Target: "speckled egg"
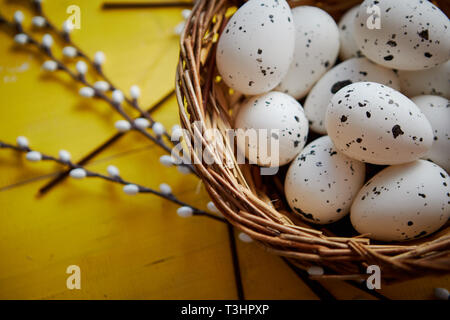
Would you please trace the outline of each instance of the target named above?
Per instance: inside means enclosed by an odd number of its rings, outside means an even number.
[[[357,231],[375,240],[386,241],[405,241],[420,238],[436,231],[446,223],[450,217],[450,179],[447,173],[437,165],[425,160],[418,160],[410,163],[388,167],[377,174],[361,189],[352,205],[350,216],[352,224]]]
[[[256,95],[270,91],[278,85],[288,72],[294,54],[295,38],[295,33],[293,19],[290,8],[285,0],[250,0],[240,7],[227,24],[219,39],[216,56],[216,62],[219,73],[227,85],[237,91],[250,95]]]
[[[427,118],[431,124],[433,130],[434,138],[433,144],[430,150],[423,158],[430,160],[442,167],[448,172],[450,172],[450,103],[448,99],[442,97],[430,95],[424,95],[413,98],[412,101],[420,108],[422,112]]]
[[[422,157],[430,150],[433,140],[433,135],[431,125],[425,116],[413,102],[399,92],[382,84],[371,82],[360,82],[349,85],[337,92],[332,99],[327,110],[325,123],[330,137],[338,150],[350,157],[363,162],[382,165],[393,165],[413,161]]]
[[[450,23],[445,14],[429,1],[421,0],[385,0],[381,1],[365,0],[360,6],[354,22],[356,43],[364,55],[373,61],[384,66],[401,70],[419,70],[431,68],[447,61],[450,57]]]
[[[359,5],[354,7],[345,13],[340,20],[338,25],[339,29],[340,41],[340,49],[339,56],[341,60],[345,60],[349,59],[353,57],[361,57],[362,54],[357,45],[354,38],[354,23],[355,17],[359,7]]]
[[[336,150],[331,140],[328,136],[324,136],[309,143],[299,155],[296,160],[292,162],[287,173],[285,183],[285,190],[286,198],[292,210],[300,215],[305,220],[318,224],[325,224],[335,222],[348,214],[351,205],[355,196],[363,185],[365,176],[365,164],[349,158]]]
[[[398,72],[400,83],[402,93],[411,98],[420,95],[435,95],[442,96],[450,100],[450,61],[449,61],[434,68],[417,71],[400,71]]]
[[[366,81],[378,82],[389,86],[395,89],[400,89],[397,75],[393,71],[375,64],[364,58],[352,58],[336,66],[327,72],[315,85],[310,92],[305,102],[305,112],[307,117],[310,122],[310,129],[321,134],[326,134],[325,121],[326,110],[331,99],[335,93],[344,87],[355,82]]]
[[[294,57],[288,73],[277,88],[277,90],[287,93],[297,99],[303,98],[309,91],[317,80],[328,70],[333,66],[337,57],[339,49],[339,30],[333,18],[325,11],[316,7],[308,6],[300,6],[292,9],[296,35]]]
[[[253,163],[263,166],[270,167],[275,167],[287,164],[294,159],[303,148],[307,139],[308,131],[308,123],[301,104],[289,95],[279,92],[274,91],[269,93],[253,97],[242,104],[235,118],[235,129],[242,129],[236,131],[238,149]],[[269,154],[273,148],[275,154]],[[253,139],[249,139],[245,137],[258,137]]]

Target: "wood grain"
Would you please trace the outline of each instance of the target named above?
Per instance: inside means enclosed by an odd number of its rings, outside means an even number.
[[[58,172],[60,168],[48,163],[30,164],[12,152],[1,150],[0,156],[0,205],[0,299],[235,299],[236,291],[226,225],[203,218],[180,219],[176,214],[176,206],[149,195],[125,196],[119,187],[101,181],[66,181],[44,198],[37,198],[36,194],[43,181],[33,181],[3,190],[8,186]],[[1,31],[0,36],[0,139],[11,142],[19,135],[27,135],[33,147],[55,155],[63,147],[77,159],[116,132],[112,124],[119,118],[104,103],[85,100],[77,95],[78,88],[65,75],[45,75],[40,69],[43,59],[33,51],[17,49],[10,36]],[[43,2],[48,14],[59,26],[66,17],[67,5],[76,4],[81,8],[81,29],[73,32],[73,39],[91,55],[99,49],[106,53],[105,71],[123,91],[137,83],[143,91],[143,105],[150,105],[173,88],[174,74],[178,56],[178,38],[172,34],[174,26],[181,21],[181,9],[101,11],[101,1],[62,0]],[[208,200],[206,193],[195,178],[180,175],[175,169],[161,167],[158,162],[160,151],[136,134],[129,134],[95,159],[89,168],[104,172],[109,164],[117,165],[127,179],[154,187],[165,181],[185,200],[204,209]],[[244,291],[246,299],[317,299],[315,295],[280,259],[265,252],[253,244],[237,242]],[[381,292],[391,298],[432,299],[432,287],[450,287],[450,279],[422,279],[413,282],[382,288]],[[370,296],[339,281],[321,282],[335,297],[343,299],[362,299]],[[154,116],[168,127],[178,122],[176,100],[172,99]],[[66,289],[66,267],[73,264],[81,266],[82,290]],[[4,0],[0,4],[0,11],[9,18],[18,7],[25,12],[27,26],[32,18],[25,2],[14,3]]]

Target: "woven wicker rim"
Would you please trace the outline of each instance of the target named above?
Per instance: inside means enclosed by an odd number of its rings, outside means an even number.
[[[234,168],[215,164],[210,165],[203,163],[194,165],[215,205],[232,225],[250,236],[267,251],[288,258],[299,267],[306,269],[314,265],[321,265],[326,271],[324,275],[314,276],[321,279],[340,279],[344,280],[363,279],[367,277],[366,270],[369,265],[377,265],[381,268],[383,282],[399,281],[434,274],[450,274],[450,229],[448,225],[439,232],[431,236],[405,244],[374,244],[362,235],[350,238],[340,237],[333,234],[323,226],[312,226],[300,219],[283,205],[277,205],[271,200],[284,198],[283,184],[277,176],[273,177],[271,183],[263,182],[256,167],[248,165],[236,165],[235,156],[225,133],[226,129],[233,128],[230,113],[236,101],[242,98],[236,94],[230,96],[229,89],[222,82],[216,82],[215,53],[217,39],[229,19],[228,8],[239,5],[236,1],[218,0],[198,0],[181,36],[180,48],[180,57],[176,73],[176,91],[182,127],[190,133],[190,137],[185,136],[184,139],[192,161],[199,160],[193,149],[194,142],[191,137],[206,129],[219,129],[225,142],[224,154],[235,162]],[[345,11],[361,1],[356,0],[334,1],[301,1],[290,1],[290,6],[305,5],[316,5],[327,11],[337,19]],[[211,142],[201,138],[202,146],[213,156],[222,158],[223,154],[218,152],[211,147]],[[201,126],[193,126],[194,121],[200,122]]]

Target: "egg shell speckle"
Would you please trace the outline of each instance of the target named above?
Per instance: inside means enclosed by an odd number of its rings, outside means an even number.
[[[425,116],[413,102],[399,92],[382,84],[370,82],[357,82],[338,91],[332,99],[327,110],[325,121],[328,133],[338,150],[350,157],[367,163],[386,165],[399,164],[416,160],[426,154],[431,147],[433,140],[433,135],[431,125]]]
[[[376,82],[387,85],[397,90],[400,89],[398,78],[393,71],[377,65],[364,58],[353,58],[339,64],[327,72],[315,85],[310,92],[305,102],[305,113],[310,123],[310,129],[321,134],[326,134],[325,119],[326,110],[330,101],[334,94],[342,88],[355,82],[366,81]]]
[[[449,61],[434,68],[417,71],[400,71],[398,72],[400,83],[402,93],[411,98],[420,95],[438,95],[450,99],[450,61]]]
[[[287,173],[285,183],[285,190],[286,198],[291,208],[305,220],[318,224],[325,224],[334,222],[342,218],[348,214],[351,205],[355,196],[363,185],[365,176],[365,164],[349,158],[336,150],[331,140],[328,136],[324,136],[313,141],[304,148],[295,161],[292,162]]]
[[[445,224],[450,217],[450,179],[447,173],[437,165],[425,160],[418,160],[410,163],[388,167],[377,174],[361,189],[352,205],[350,216],[352,224],[359,233],[364,234],[368,233],[370,238],[383,241],[403,241],[421,238],[436,231]]]
[[[448,99],[442,97],[429,95],[424,95],[413,98],[412,101],[417,105],[427,118],[431,124],[433,130],[434,138],[433,144],[430,150],[423,158],[432,161],[442,167],[448,172],[450,172],[450,103]]]
[[[359,57],[363,56],[361,51],[359,49],[354,38],[354,20],[357,12],[359,8],[359,4],[346,12],[342,17],[338,25],[339,29],[340,41],[340,49],[339,56],[341,60],[346,60],[355,57]]]
[[[226,84],[233,89],[244,94],[255,95],[267,92],[275,88],[281,81],[287,73],[294,54],[295,36],[293,18],[290,8],[285,0],[250,0],[240,7],[227,24],[219,39],[216,56],[216,62],[219,73]]]
[[[286,164],[294,159],[303,148],[306,142],[308,133],[308,123],[301,104],[289,95],[279,92],[274,91],[258,96],[252,97],[242,104],[235,119],[235,129],[244,129],[242,130],[236,130],[237,141],[237,145],[239,149],[251,162],[259,165],[272,167]],[[273,147],[278,154],[274,154],[272,158],[266,156],[266,152],[257,146],[267,146],[269,152],[272,147],[272,143],[274,143]],[[256,128],[255,136],[259,138],[249,141],[245,139],[246,130],[250,130]],[[268,131],[259,131],[259,129],[265,129]]]
[[[309,91],[317,80],[328,70],[333,66],[337,57],[339,49],[339,30],[333,18],[326,12],[320,8],[309,6],[300,6],[292,9],[295,28],[295,44],[294,57],[288,73],[277,88],[277,91],[285,92],[297,99],[303,98]]]
[[[354,22],[355,41],[364,55],[373,61],[384,66],[401,70],[419,70],[431,68],[447,61],[450,57],[450,25],[449,20],[443,12],[429,1],[423,0],[385,0],[381,1],[365,0],[360,6]]]

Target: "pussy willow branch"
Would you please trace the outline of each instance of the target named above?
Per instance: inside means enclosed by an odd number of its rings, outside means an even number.
[[[199,216],[206,216],[215,220],[223,222],[226,220],[215,215],[209,213],[205,211],[194,207],[178,199],[175,195],[171,194],[165,194],[154,189],[138,184],[125,180],[118,176],[113,177],[105,175],[89,170],[82,166],[74,163],[71,161],[64,161],[58,158],[43,153],[28,147],[22,147],[6,143],[0,141],[0,148],[7,149],[11,149],[22,153],[26,153],[30,152],[35,151],[39,152],[42,158],[42,161],[51,161],[57,163],[66,167],[72,170],[75,169],[83,169],[86,173],[86,178],[99,178],[111,182],[122,185],[134,185],[138,187],[138,193],[147,193],[152,194],[170,201],[180,206],[189,207],[193,210],[193,214]]]
[[[240,269],[237,254],[237,250],[233,232],[231,232],[232,228],[231,224],[223,218],[209,213],[194,207],[180,200],[173,194],[165,194],[153,189],[125,180],[120,177],[111,177],[89,170],[82,166],[69,161],[63,161],[55,157],[38,152],[42,155],[42,161],[51,161],[67,167],[71,170],[76,169],[83,169],[86,173],[86,178],[97,178],[121,185],[136,185],[139,189],[138,193],[147,193],[152,194],[170,201],[181,206],[190,207],[193,211],[193,216],[202,216],[221,222],[226,223],[228,227],[228,235],[230,239],[230,243],[232,254],[233,267],[235,272],[237,290],[239,299],[244,299],[244,293],[241,280]],[[306,276],[302,276],[301,279],[306,283],[309,288],[320,289],[320,293],[316,290],[312,290],[322,299],[324,299],[323,292],[329,294],[326,288],[318,282],[305,281]],[[10,149],[18,152],[25,153],[36,151],[28,147],[21,147],[13,145],[0,141],[0,149]],[[292,264],[286,259],[282,258],[284,262],[293,268]],[[382,298],[386,299],[383,295],[377,294],[377,298],[383,297]],[[299,271],[296,271],[297,276],[300,269],[294,267]],[[359,289],[368,292],[359,286]],[[370,290],[369,293],[375,296]]]
[[[112,136],[107,140],[103,143],[84,156],[83,156],[81,160],[76,163],[78,165],[85,165],[91,160],[110,146],[116,142],[127,133],[125,132],[118,132]],[[52,188],[64,180],[70,174],[70,169],[59,174],[39,189],[39,194],[43,195],[49,191]],[[173,96],[175,90],[173,90],[159,100],[156,104],[150,107],[147,112],[151,113],[156,110],[166,102],[169,98]]]
[[[27,35],[29,43],[33,44],[41,50],[49,57],[58,64],[58,68],[66,72],[75,80],[95,90],[95,96],[100,98],[106,101],[130,123],[133,129],[138,129],[134,125],[132,120],[123,110],[120,105],[115,104],[112,100],[89,84],[83,76],[75,74],[60,61],[55,58],[50,49],[44,47],[29,34],[24,31],[21,25],[9,22],[0,15],[0,23],[7,23],[14,26],[18,33],[23,33]],[[52,161],[68,167],[70,169],[62,173],[62,178],[58,177],[54,180],[54,184],[60,181],[67,175],[70,170],[79,168],[85,170],[87,177],[104,179],[104,180],[123,185],[134,184],[117,177],[110,177],[85,169],[82,164],[87,163],[91,158],[110,145],[116,136],[121,137],[124,133],[119,133],[85,157],[88,160],[77,163],[65,162],[52,156],[42,154],[42,160]],[[47,27],[60,36],[69,45],[75,48],[79,57],[83,58],[90,64],[100,77],[108,83],[110,92],[116,88],[112,82],[104,73],[100,65],[96,64],[71,39],[69,34],[59,30],[54,26],[42,10],[42,5],[38,2],[34,1],[36,12],[45,19]],[[229,224],[225,219],[211,214],[200,209],[195,208],[184,202],[179,200],[173,194],[167,195],[150,188],[135,184],[139,189],[138,193],[148,193],[156,195],[179,205],[190,207],[193,211],[193,215],[203,216]],[[125,96],[125,101],[136,110],[152,124],[155,122],[148,111],[143,111],[136,99],[130,99]],[[22,152],[29,152],[34,150],[27,148],[23,148],[4,143],[0,141],[0,148],[7,148]],[[140,129],[138,131],[170,153],[170,148],[161,146],[156,140],[161,138],[155,138],[148,134],[145,130]],[[170,139],[170,136],[165,129],[163,134]],[[233,257],[233,261],[237,260],[237,256]],[[237,294],[242,298],[244,294]],[[47,187],[52,186],[52,181]],[[235,243],[232,247],[236,250]],[[242,292],[242,287],[237,292]],[[47,190],[45,187],[40,190]]]
[[[34,6],[36,13],[41,16],[45,19],[46,27],[51,30],[62,38],[66,44],[76,49],[78,56],[85,59],[103,80],[107,82],[111,91],[117,88],[117,87],[104,72],[104,71],[101,65],[94,62],[94,60],[87,55],[72,39],[69,33],[59,29],[52,22],[46,14],[41,3],[38,1],[33,1]],[[141,107],[137,99],[132,99],[124,94],[125,101],[133,108],[139,112],[140,116],[145,118],[149,120],[151,126],[156,122],[150,114]],[[170,140],[170,135],[165,129],[163,135],[173,144],[175,143]]]
[[[133,119],[124,111],[121,104],[115,102],[101,91],[94,88],[92,84],[88,82],[83,74],[77,74],[72,71],[60,60],[53,55],[51,48],[41,45],[30,33],[26,32],[20,24],[14,23],[0,17],[0,21],[7,23],[10,27],[14,28],[17,34],[20,33],[26,35],[28,43],[35,46],[37,48],[48,57],[57,64],[57,69],[65,72],[75,81],[82,84],[87,87],[91,88],[95,93],[94,97],[100,98],[106,102],[129,123],[132,129],[138,132],[156,144],[168,154],[172,154],[172,149],[165,144],[163,140],[152,135],[144,129],[135,126]],[[188,168],[193,173],[197,175],[194,168],[191,164],[185,164],[183,160],[177,155],[173,155],[182,163],[177,166],[183,166]]]
[[[183,2],[167,2],[155,3],[143,2],[145,3],[139,2],[104,2],[102,5],[102,9],[123,9],[146,8],[152,8],[150,9],[158,8],[190,8],[193,6],[193,2]]]

